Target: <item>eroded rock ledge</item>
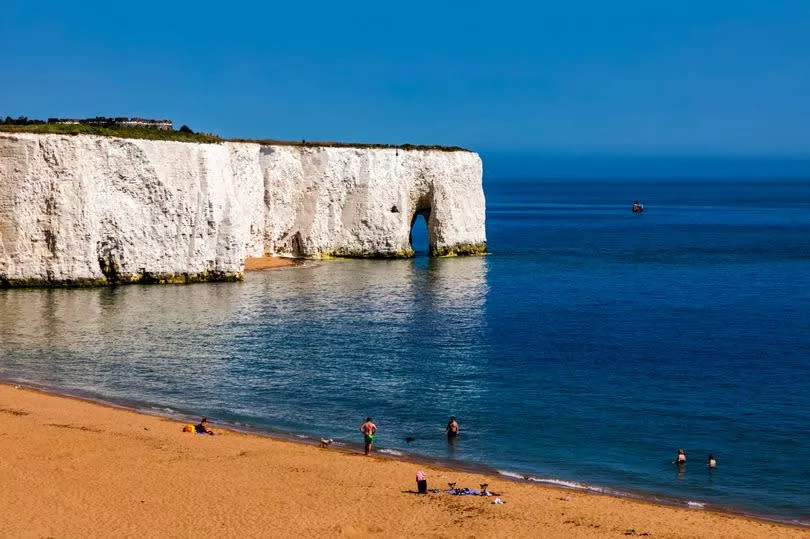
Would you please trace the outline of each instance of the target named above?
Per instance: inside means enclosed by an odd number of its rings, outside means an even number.
[[[409,235],[416,215],[425,216],[432,256],[474,255],[486,252],[481,159],[473,152],[384,148],[308,147],[234,142],[204,144],[102,137],[0,133],[0,286],[66,286],[130,283],[178,283],[241,280],[245,257],[282,256],[305,258],[347,257],[384,258],[413,256]]]

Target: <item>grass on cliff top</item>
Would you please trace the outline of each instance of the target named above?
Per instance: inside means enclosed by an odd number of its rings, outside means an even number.
[[[457,146],[423,145],[401,144],[403,145],[364,143],[358,143],[323,141],[290,141],[267,139],[224,139],[216,135],[204,133],[196,133],[174,130],[160,130],[152,128],[124,127],[100,127],[81,124],[42,124],[16,125],[0,124],[0,132],[75,135],[92,135],[134,139],[143,139],[201,143],[239,142],[254,143],[265,145],[272,145],[306,147],[364,148],[379,149],[422,150],[455,151],[471,151]]]
[[[9,132],[47,134],[78,135],[93,135],[122,138],[159,140],[204,143],[215,143],[224,141],[220,137],[210,134],[189,132],[173,130],[164,130],[142,127],[102,127],[79,124],[44,124],[16,125],[0,125],[0,131]]]
[[[263,145],[293,146],[302,147],[322,147],[376,149],[426,150],[433,150],[450,152],[459,151],[469,152],[470,150],[457,146],[427,145],[416,145],[407,143],[398,145],[394,144],[323,141],[311,141],[305,140],[299,141],[295,141],[268,139],[246,139],[236,138],[227,140],[231,142],[238,142],[255,143]]]

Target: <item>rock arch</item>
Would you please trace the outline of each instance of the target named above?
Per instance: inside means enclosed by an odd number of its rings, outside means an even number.
[[[430,221],[431,211],[431,207],[425,207],[414,211],[410,221],[409,229],[408,242],[410,249],[415,252],[413,244],[413,233],[414,227],[419,216],[423,217],[427,231],[428,243],[428,255],[432,254],[435,248],[435,236],[431,230]]]

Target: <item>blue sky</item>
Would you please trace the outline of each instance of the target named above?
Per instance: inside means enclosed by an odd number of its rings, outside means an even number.
[[[495,154],[515,151],[553,155],[712,155],[810,158],[810,0],[795,1],[549,2],[257,2],[36,2],[4,0],[0,12],[0,113],[33,117],[113,115],[164,117],[228,137],[246,137],[456,144]]]

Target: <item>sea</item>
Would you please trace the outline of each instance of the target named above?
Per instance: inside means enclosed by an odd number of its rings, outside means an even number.
[[[592,179],[492,178],[486,179],[488,256],[430,259],[424,222],[417,222],[413,240],[419,256],[410,260],[333,260],[246,275],[245,282],[180,286],[124,286],[112,288],[0,290],[0,378],[179,417],[210,416],[212,423],[303,439],[334,438],[339,446],[360,447],[359,425],[369,415],[379,427],[376,449],[389,456],[436,461],[519,479],[701,508],[719,508],[810,526],[810,180]],[[443,433],[449,417],[457,417],[462,434],[451,444]],[[672,465],[679,447],[687,453],[686,467]],[[631,213],[633,200],[644,202],[645,213]],[[718,461],[715,470],[705,466],[709,453]]]

